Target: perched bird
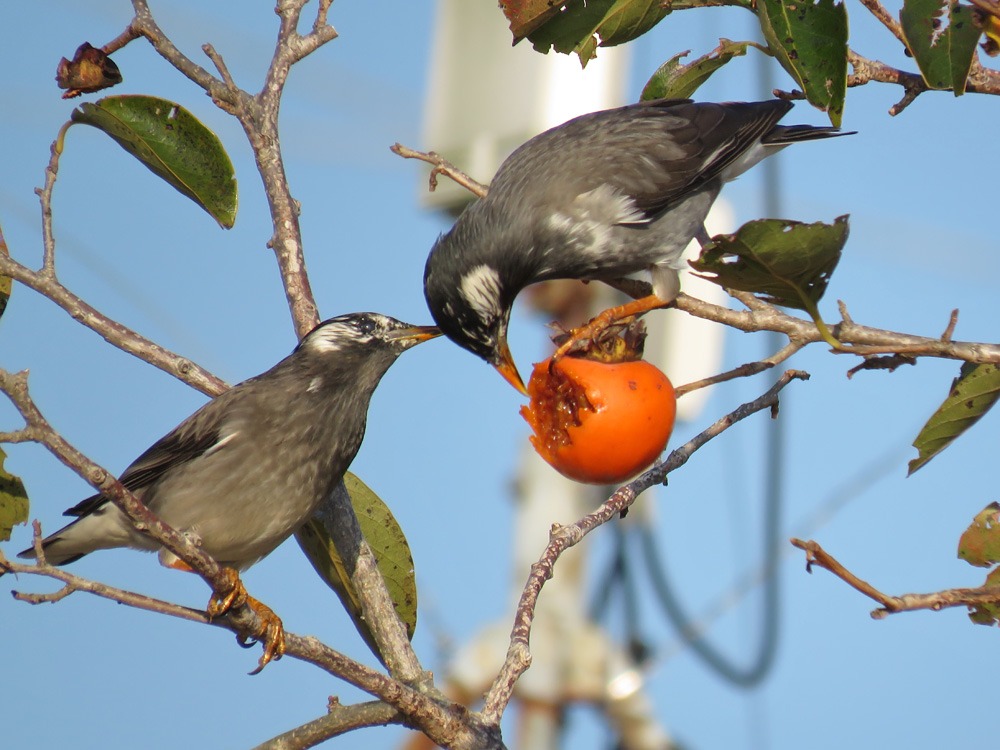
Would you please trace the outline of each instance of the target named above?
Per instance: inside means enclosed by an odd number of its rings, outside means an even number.
[[[525,390],[507,345],[507,328],[513,300],[524,287],[547,279],[613,279],[645,269],[652,271],[653,295],[609,311],[594,321],[604,322],[667,305],[679,294],[680,254],[694,237],[706,242],[704,221],[723,184],[790,143],[843,134],[837,128],[776,125],[792,106],[789,101],[775,100],[751,103],[696,103],[689,100],[655,100],[583,115],[536,136],[518,148],[500,166],[485,197],[468,206],[450,231],[438,238],[427,260],[424,279],[425,295],[435,321],[446,336],[491,364],[516,388]],[[593,328],[573,332],[593,334]]]
[[[237,573],[267,555],[298,529],[340,481],[358,451],[364,435],[369,402],[380,379],[403,351],[440,333],[435,327],[416,327],[377,313],[358,313],[327,319],[304,337],[292,354],[264,373],[243,382],[214,398],[149,448],[121,474],[120,481],[164,522],[187,536],[229,571],[233,589],[226,597],[212,596],[208,614],[218,616],[239,603],[248,603],[262,620],[264,652],[258,669],[283,652],[283,631],[280,620],[269,608],[246,595]],[[132,526],[124,515],[106,496],[94,495],[65,512],[78,518],[41,542],[47,563],[61,566],[99,549],[126,547],[159,552],[162,564],[185,569],[183,562]],[[35,549],[27,549],[19,557],[35,558]]]

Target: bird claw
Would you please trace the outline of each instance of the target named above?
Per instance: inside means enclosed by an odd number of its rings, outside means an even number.
[[[606,330],[617,324],[626,324],[632,319],[645,313],[668,304],[655,295],[650,295],[631,302],[606,309],[593,318],[587,323],[570,331],[567,338],[556,350],[550,361],[555,362],[574,350],[584,348]]]
[[[234,608],[246,605],[254,612],[260,623],[259,631],[249,636],[237,635],[237,641],[243,648],[249,648],[255,643],[262,643],[263,651],[256,668],[248,674],[255,675],[261,672],[265,666],[273,660],[278,660],[286,652],[285,635],[282,621],[271,609],[248,594],[236,570],[227,567],[222,569],[226,580],[223,589],[224,593],[214,592],[207,607],[207,614],[211,620],[224,615]]]

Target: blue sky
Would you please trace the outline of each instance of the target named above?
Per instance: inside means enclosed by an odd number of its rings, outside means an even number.
[[[821,571],[806,576],[801,554],[782,559],[781,642],[773,674],[749,693],[724,683],[686,650],[675,653],[676,636],[644,597],[642,632],[663,657],[649,674],[648,692],[664,725],[692,747],[762,748],[867,746],[885,741],[913,748],[971,745],[983,732],[974,719],[993,708],[983,675],[996,671],[995,632],[971,625],[962,611],[869,619],[870,602]],[[265,202],[240,128],[140,42],[115,55],[126,81],[115,93],[148,93],[182,102],[221,136],[234,160],[241,191],[237,227],[228,233],[92,129],[72,129],[54,198],[59,272],[64,283],[95,306],[234,383],[264,370],[292,349],[294,338],[271,253]],[[859,323],[929,335],[941,334],[954,307],[961,309],[957,338],[995,341],[995,235],[987,193],[992,162],[982,131],[996,120],[994,100],[926,94],[896,119],[886,114],[900,90],[871,86],[849,92],[844,124],[859,135],[791,150],[780,157],[786,217],[816,222],[851,213],[852,235],[821,309],[833,320],[841,298]],[[11,747],[250,746],[323,713],[329,694],[353,701],[360,696],[312,667],[287,659],[250,678],[257,654],[238,649],[225,632],[159,617],[78,594],[53,606],[31,607],[0,596],[2,634],[0,724]],[[300,200],[307,258],[322,315],[372,308],[418,324],[429,322],[419,283],[427,250],[449,221],[418,207],[418,169],[388,152],[393,141],[435,147],[420,140],[434,4],[426,2],[359,3],[340,0],[330,15],[341,36],[293,72],[282,111],[282,132],[293,193]],[[862,469],[886,470],[811,534],[855,571],[889,593],[981,584],[983,574],[954,558],[957,538],[973,515],[994,498],[997,421],[992,415],[914,477],[904,478],[909,442],[946,392],[958,364],[926,360],[895,373],[844,374],[855,362],[813,346],[789,363],[813,374],[811,382],[791,386],[781,404],[786,437],[784,537],[802,534],[802,525]],[[509,480],[527,436],[517,394],[476,359],[444,340],[408,352],[389,372],[373,401],[365,443],[352,468],[390,503],[413,548],[422,601],[416,648],[427,667],[441,671],[440,644],[466,642],[490,623],[509,620],[509,558],[513,517]],[[31,370],[31,392],[52,423],[98,463],[117,471],[205,400],[190,388],[103,343],[46,300],[18,287],[0,327],[0,367]],[[52,80],[57,61],[86,39],[98,46],[125,28],[129,5],[97,0],[89,3],[7,3],[0,12],[16,74],[5,75],[0,129],[0,221],[14,257],[32,266],[41,262],[37,198],[50,142],[75,105],[61,100]],[[688,608],[697,613],[759,561],[765,418],[760,414],[711,444],[671,478],[670,488],[645,497],[673,580]],[[256,89],[273,43],[275,18],[267,6],[179,1],[152,6],[162,26],[192,58],[211,40],[245,88]],[[245,576],[249,589],[283,616],[287,627],[372,662],[346,617],[292,544],[286,544]],[[747,38],[752,17],[712,11],[676,15],[634,46],[631,99],[659,63],[684,48],[706,53],[720,37]],[[115,550],[90,556],[72,568],[82,575],[196,607],[209,596],[202,581],[159,568],[153,556]],[[8,467],[26,480],[35,516],[51,531],[89,488],[37,446],[12,446]],[[715,624],[709,637],[737,661],[748,661],[757,636],[759,602],[754,595]],[[698,95],[715,100],[760,98],[756,62],[739,59]],[[697,421],[678,426],[675,444],[767,387],[757,378],[718,389]],[[511,342],[522,369],[545,350],[544,322],[518,311]],[[907,65],[901,53],[852,5],[852,32],[862,53]],[[725,190],[740,221],[760,217],[759,178],[751,173]],[[609,740],[589,708],[571,714],[573,747],[606,747]],[[725,338],[727,366],[762,356],[765,339],[732,333]],[[345,748],[394,747],[403,733],[394,728],[367,730],[336,741]],[[607,562],[611,528],[595,533],[588,563],[596,577]],[[41,579],[4,577],[2,589],[48,590]],[[823,123],[823,116],[800,103],[787,121]],[[22,527],[4,549],[9,555],[29,543]],[[16,425],[11,408],[1,405],[3,425]]]

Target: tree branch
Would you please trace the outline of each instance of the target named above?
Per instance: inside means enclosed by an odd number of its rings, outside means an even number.
[[[394,153],[406,159],[415,159],[429,163],[432,167],[429,178],[429,191],[433,192],[438,185],[437,176],[441,174],[447,176],[479,198],[485,197],[488,191],[488,186],[475,180],[436,152],[420,152],[397,143],[389,148]]]
[[[806,552],[807,572],[811,572],[814,565],[827,570],[861,593],[882,605],[871,612],[872,619],[883,619],[893,613],[908,611],[925,610],[939,611],[943,609],[962,606],[971,607],[976,605],[1000,603],[1000,586],[995,585],[972,588],[958,588],[923,594],[907,594],[896,596],[884,594],[873,586],[855,575],[814,541],[805,541],[794,538],[790,540],[792,545]]]
[[[101,313],[64,287],[58,280],[53,270],[33,271],[11,258],[0,229],[0,274],[6,275],[32,289],[52,301],[66,312],[75,320],[98,334],[112,345],[153,365],[208,395],[213,396],[220,394],[229,387],[224,381],[195,363],[170,351]],[[43,227],[51,218],[47,198],[43,196]]]
[[[252,750],[304,750],[315,746],[332,738],[360,728],[403,723],[403,717],[396,709],[382,702],[369,702],[345,706],[332,699],[328,714],[275,737],[257,746]]]
[[[546,581],[552,577],[555,564],[565,550],[579,543],[590,532],[614,518],[625,513],[639,495],[651,486],[664,483],[669,473],[683,466],[699,448],[743,419],[763,409],[770,409],[776,417],[779,392],[794,379],[808,380],[808,374],[800,371],[789,370],[784,372],[771,388],[759,398],[744,404],[683,445],[671,452],[666,460],[619,489],[593,513],[568,526],[552,525],[549,542],[538,561],[533,565],[517,606],[507,655],[501,670],[486,696],[482,716],[487,725],[497,726],[513,694],[515,683],[531,663],[529,641],[537,599]]]

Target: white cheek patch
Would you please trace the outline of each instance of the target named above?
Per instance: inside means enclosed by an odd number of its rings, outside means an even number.
[[[475,267],[462,277],[459,286],[459,292],[471,308],[484,320],[492,320],[500,311],[500,301],[501,287],[499,274],[496,269],[483,264]]]
[[[357,339],[357,335],[351,335],[347,329],[338,327],[328,327],[315,332],[307,338],[305,345],[313,351],[320,353],[324,353],[335,352],[343,349],[346,344]]]

